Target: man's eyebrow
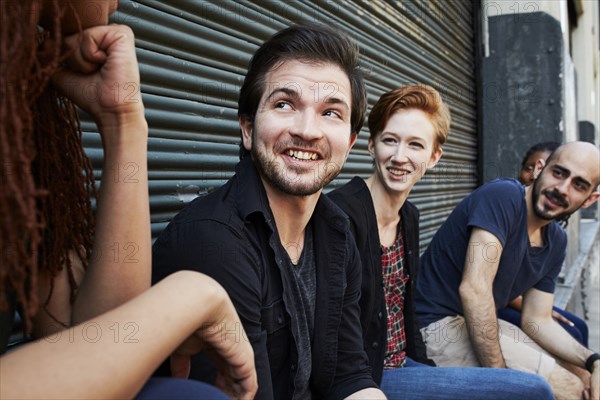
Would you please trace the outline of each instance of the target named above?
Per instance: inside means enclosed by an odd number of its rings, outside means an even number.
[[[587,188],[591,187],[592,184],[585,179],[580,177],[576,177],[575,180],[579,181],[578,182],[583,184]]]
[[[277,94],[282,93],[290,97],[298,97],[299,95],[298,91],[293,88],[293,86],[289,86],[291,87],[283,87],[274,89],[271,93],[267,96],[266,101],[270,100],[277,95]]]
[[[555,165],[551,166],[552,168],[557,169],[564,174],[568,176],[572,175],[571,174],[571,171],[568,169],[557,164],[553,164]]]
[[[552,167],[559,170],[566,175],[569,176],[571,175],[571,171],[568,169],[557,164],[556,164]],[[579,177],[574,178],[574,179],[587,186],[591,186],[591,182],[587,181],[585,178]]]
[[[339,104],[343,105],[347,112],[350,108],[346,101],[340,98],[331,96],[333,97],[326,97],[324,101],[324,103],[333,104]]]

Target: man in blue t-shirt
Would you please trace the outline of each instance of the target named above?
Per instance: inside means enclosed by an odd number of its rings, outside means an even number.
[[[591,393],[593,400],[600,397],[600,356],[577,342],[552,319],[553,291],[566,253],[566,235],[556,222],[579,209],[589,207],[600,195],[595,191],[600,181],[600,154],[596,146],[582,142],[572,142],[559,147],[546,162],[538,159],[534,175],[537,179],[532,186],[526,188],[513,179],[498,179],[479,188],[460,203],[437,233],[422,258],[416,294],[416,313],[427,349],[427,356],[441,366],[478,366],[516,369],[539,374],[547,379],[557,398],[578,398],[590,383],[585,375],[585,382],[555,363],[554,357],[589,370],[591,377]],[[496,312],[520,294],[524,295],[521,328],[497,319]]]

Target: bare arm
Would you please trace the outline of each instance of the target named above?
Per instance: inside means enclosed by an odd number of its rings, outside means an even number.
[[[359,400],[363,399],[365,400],[388,399],[385,395],[380,389],[374,388],[366,388],[354,393],[345,399],[352,400]]]
[[[97,222],[92,257],[80,287],[71,315],[73,324],[85,320],[107,311],[139,294],[150,286],[151,270],[151,244],[147,168],[147,138],[148,130],[140,93],[138,64],[136,58],[132,30],[125,26],[111,25],[91,28],[78,35],[66,38],[65,43],[75,51],[68,61],[69,67],[56,74],[52,81],[68,97],[93,116],[101,133],[104,151],[104,165],[97,206]]]
[[[562,322],[570,326],[574,326],[574,323],[567,318],[565,316],[558,312],[553,309],[552,312],[552,318],[556,320],[557,321]],[[523,300],[523,296],[517,296],[509,305],[510,307],[518,311],[521,311],[522,309]]]
[[[501,352],[497,333],[498,325],[493,294],[493,282],[496,275],[502,250],[502,246],[497,237],[487,231],[474,227],[470,237],[462,280],[459,290],[462,302],[467,329],[476,355],[482,366],[486,367],[503,368],[507,367]]]
[[[593,351],[584,347],[578,342],[565,330],[552,319],[552,309],[554,298],[553,294],[531,288],[524,295],[521,327],[526,334],[531,337],[534,341],[551,354],[568,362],[581,367],[585,369],[585,364],[588,357],[594,353]],[[592,398],[597,400],[600,395],[600,363],[597,361],[594,365],[592,380],[591,384],[592,392]]]
[[[520,311],[522,310],[522,306],[523,296],[519,296],[509,303],[509,307],[510,307],[518,311]]]
[[[190,355],[211,347],[225,362],[218,381],[226,385],[221,388],[232,395],[251,399],[257,388],[252,348],[247,340],[234,340],[245,335],[227,335],[222,332],[243,329],[235,310],[223,288],[210,278],[197,272],[183,271],[172,275],[134,299],[111,311],[77,326],[70,328],[4,355],[0,360],[0,398],[81,398],[133,398],[157,366],[177,348],[177,371],[186,371]]]

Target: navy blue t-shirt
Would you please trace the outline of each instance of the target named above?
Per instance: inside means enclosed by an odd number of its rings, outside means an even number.
[[[496,179],[473,192],[458,205],[435,235],[426,251],[421,258],[421,267],[415,296],[417,317],[420,326],[424,327],[447,316],[463,315],[462,303],[459,295],[459,288],[462,278],[469,239],[473,227],[481,228],[495,235],[502,244],[503,249],[493,287],[494,300],[497,309],[507,306],[509,302],[532,287],[545,292],[554,293],[556,281],[566,254],[566,235],[563,229],[554,221],[543,228],[544,247],[530,247],[527,230],[527,211],[524,186],[514,179]],[[483,251],[486,256],[492,258],[496,257],[499,251],[491,244],[482,243],[475,246],[474,251]]]

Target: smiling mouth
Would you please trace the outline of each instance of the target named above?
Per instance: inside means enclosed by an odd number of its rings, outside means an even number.
[[[303,161],[313,161],[318,159],[319,157],[317,153],[308,151],[304,151],[294,150],[291,149],[286,152],[287,155],[296,160]]]
[[[402,177],[410,174],[410,171],[404,169],[388,168],[387,167],[388,172],[395,176]]]
[[[554,206],[555,207],[562,207],[566,208],[568,205],[566,201],[559,195],[553,192],[544,192],[545,195],[550,204]]]

